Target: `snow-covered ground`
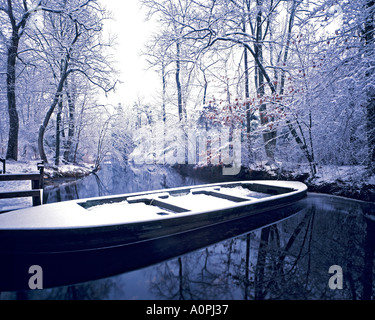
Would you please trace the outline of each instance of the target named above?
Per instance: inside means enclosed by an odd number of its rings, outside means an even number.
[[[365,166],[330,166],[319,166],[316,176],[307,182],[310,191],[326,193],[368,201],[375,202],[375,175],[370,175]]]
[[[364,183],[368,183],[375,184],[375,175],[371,176],[368,175],[365,166],[334,166],[327,165],[323,166],[319,166],[318,169],[317,175],[315,179],[315,183],[324,182],[333,182],[339,180],[345,182],[360,183],[360,182]]]
[[[317,172],[313,180],[317,183],[327,183],[339,180],[347,182],[352,182],[359,183],[357,182],[375,183],[375,175],[370,176],[365,166],[361,165],[344,166],[330,165],[317,165]],[[249,168],[253,170],[263,170],[273,175],[277,175],[277,172],[291,172],[296,175],[310,174],[310,168],[308,163],[280,163],[282,162],[269,163],[266,161],[259,161],[250,165]]]
[[[312,178],[309,165],[300,163],[276,163],[270,164],[264,161],[255,163],[249,166],[249,170],[265,172],[268,176],[276,179],[299,180],[307,184],[310,191],[315,192],[325,193],[353,198],[362,200],[375,202],[375,175],[370,175],[365,166],[361,165],[346,166],[328,165],[317,165],[317,173]]]
[[[88,166],[80,165],[65,164],[57,166],[46,166],[44,171],[45,177],[49,178],[64,177],[78,177],[86,175],[90,173],[94,169]],[[33,172],[37,173],[38,171],[37,166],[40,161],[34,160],[36,161],[18,161],[6,160],[6,173],[29,173]]]
[[[365,166],[361,165],[352,166],[322,165],[318,165],[316,175],[311,180],[318,184],[321,183],[331,183],[337,181],[351,182],[355,183],[362,182],[374,184],[375,182],[375,175],[369,176]],[[280,163],[282,162],[269,163],[266,161],[258,161],[250,165],[248,169],[255,170],[261,170],[267,172],[271,175],[277,176],[279,172],[289,172],[293,175],[310,175],[310,168],[308,163]]]

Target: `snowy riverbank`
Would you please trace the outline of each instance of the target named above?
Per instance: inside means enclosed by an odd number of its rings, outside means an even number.
[[[309,171],[309,166],[301,164],[284,166],[280,164],[269,165],[264,162],[260,162],[249,167],[243,167],[238,175],[232,176],[222,176],[222,167],[218,166],[204,167],[199,167],[191,165],[177,165],[173,167],[182,174],[189,176],[198,176],[204,179],[215,182],[224,181],[255,180],[269,180],[273,179],[280,180],[294,180],[304,182],[308,187],[310,192],[314,192],[346,197],[359,200],[375,202],[375,175],[370,176],[364,166],[318,166],[316,176],[311,178]]]
[[[49,179],[60,178],[79,178],[88,175],[92,172],[93,168],[88,165],[84,164],[80,165],[64,164],[59,166],[45,165],[44,176],[47,182]],[[38,172],[37,167],[38,161],[18,161],[6,160],[6,173],[23,173]]]

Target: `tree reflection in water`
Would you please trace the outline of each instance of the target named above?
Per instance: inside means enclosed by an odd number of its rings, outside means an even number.
[[[302,213],[273,225],[268,226],[239,237],[222,242],[209,247],[160,264],[149,270],[150,290],[153,296],[162,299],[369,299],[373,298],[373,273],[375,222],[365,216],[364,209],[359,202],[350,203],[343,199],[325,198],[325,203],[319,203],[319,199],[313,197],[309,205]],[[340,265],[343,270],[343,289],[330,290],[328,283],[331,276],[328,272],[331,265]]]

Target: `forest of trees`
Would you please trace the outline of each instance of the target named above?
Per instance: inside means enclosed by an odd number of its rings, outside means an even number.
[[[102,30],[104,21],[109,15],[97,0],[78,0],[34,1],[2,0],[0,4],[0,52],[1,56],[0,75],[0,107],[2,116],[0,120],[0,137],[1,155],[12,160],[39,158],[47,162],[52,158],[57,166],[62,158],[65,162],[75,162],[95,148],[99,137],[101,127],[105,126],[105,122],[109,117],[106,107],[98,104],[98,95],[109,92],[114,88],[116,81],[110,54],[111,39],[105,39]]]
[[[198,137],[204,135],[219,151],[235,142],[233,135],[240,131],[242,166],[256,161],[305,163],[309,166],[311,175],[316,174],[318,165],[362,165],[375,173],[375,84],[374,25],[375,1],[369,0],[213,0],[140,0],[141,4],[158,26],[144,49],[144,54],[150,65],[160,76],[158,95],[151,103],[134,102],[134,106],[107,106],[100,103],[100,97],[116,87],[116,68],[111,58],[112,41],[103,31],[103,23],[109,16],[104,3],[98,0],[0,0],[0,112],[4,115],[0,119],[0,156],[8,159],[39,158],[57,164],[62,162],[94,161],[98,168],[106,153],[126,161],[132,154],[159,163],[176,158],[174,144],[182,146],[184,162],[196,159],[190,153],[198,152]],[[228,142],[220,136],[223,131],[229,132]],[[223,162],[220,156],[212,162]]]
[[[169,128],[181,128],[183,133],[194,131],[198,137],[202,131],[199,120],[204,115],[206,121],[217,128],[242,129],[242,165],[259,160],[273,162],[308,163],[312,176],[316,173],[317,165],[362,165],[374,172],[375,155],[374,26],[375,1],[366,0],[354,1],[264,0],[142,0],[143,5],[148,9],[149,16],[158,21],[161,27],[154,35],[145,51],[151,65],[159,70],[161,85],[158,119],[164,120],[164,135],[168,136]],[[160,125],[148,130],[162,132],[160,122],[154,121]],[[169,133],[169,141],[173,141],[173,134]],[[186,147],[192,142],[189,135]]]

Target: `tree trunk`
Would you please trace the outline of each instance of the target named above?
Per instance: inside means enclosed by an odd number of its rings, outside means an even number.
[[[59,165],[60,155],[60,144],[61,138],[60,140],[61,124],[61,116],[63,104],[62,96],[60,96],[58,104],[58,109],[56,119],[56,141],[55,160],[55,165],[57,166]]]
[[[183,109],[182,93],[182,89],[180,79],[180,44],[178,41],[176,44],[177,55],[176,64],[176,82],[178,101],[178,107],[179,119],[181,128],[184,135],[185,155],[185,164],[189,163],[188,162],[188,139],[185,124],[186,126],[186,110]]]
[[[261,98],[265,95],[265,89],[264,72],[259,68],[259,64],[263,65],[263,40],[262,23],[263,25],[262,16],[262,10],[261,8],[263,4],[263,0],[257,0],[258,11],[256,19],[256,38],[254,51],[258,61],[255,71],[256,81],[256,87],[258,96]],[[276,140],[277,132],[270,127],[266,127],[263,137],[267,158],[273,161],[275,152],[276,144]],[[262,103],[259,109],[261,125],[266,125],[271,121],[275,120],[270,118],[267,114],[267,105],[264,103]]]
[[[19,124],[19,118],[16,103],[16,59],[17,57],[20,39],[24,31],[24,29],[31,14],[26,1],[23,1],[23,9],[24,11],[18,24],[13,12],[13,5],[11,0],[6,0],[8,8],[5,11],[9,18],[11,26],[11,34],[10,45],[7,51],[7,75],[6,79],[7,87],[8,112],[9,116],[9,137],[6,158],[9,159],[18,160],[18,146]]]
[[[69,122],[68,135],[65,147],[64,154],[64,160],[68,162],[69,161],[72,147],[73,137],[74,139],[75,127],[75,104],[68,90],[66,92],[69,110]]]
[[[202,105],[204,106],[206,105],[207,95],[208,83],[207,78],[204,71],[202,71],[203,73],[204,85],[203,96]]]
[[[80,140],[81,133],[83,129],[83,114],[85,109],[86,108],[82,107],[81,112],[78,118],[79,120],[77,124],[75,144],[73,156],[73,163],[76,163],[77,160],[78,148]]]
[[[180,45],[177,41],[176,47],[177,51],[176,68],[176,74],[175,72],[176,82],[178,103],[178,107],[179,119],[181,122],[183,119],[183,115],[182,96],[182,92],[180,78]]]
[[[367,130],[368,150],[368,157],[369,157],[368,161],[371,172],[375,173],[375,92],[368,92],[367,95],[367,103],[368,101],[367,108]]]
[[[48,111],[47,112],[43,122],[39,129],[38,140],[38,147],[41,160],[45,161],[45,163],[48,163],[47,157],[45,153],[44,146],[44,134],[50,119],[57,104],[62,94],[63,87],[66,79],[69,73],[67,69],[68,69],[68,58],[66,58],[64,63],[64,67],[63,67],[60,80],[58,84],[54,98],[52,103]]]
[[[16,60],[20,38],[16,29],[12,34],[11,44],[8,49],[7,68],[7,75],[6,79],[7,87],[8,112],[9,116],[9,133],[8,146],[7,150],[6,159],[18,160],[18,146],[19,124],[19,118],[16,105]]]
[[[163,130],[163,164],[166,164],[166,157],[165,159],[166,151],[166,105],[166,78],[164,60],[162,63],[162,110]]]
[[[250,104],[249,100],[250,96],[249,87],[249,78],[248,57],[248,53],[246,47],[244,49],[244,65],[245,87],[245,92],[246,114],[246,133],[247,153],[247,157],[248,161],[250,160],[251,146],[250,134],[251,132],[251,119]],[[246,23],[247,22],[243,21],[243,32],[246,33]]]

